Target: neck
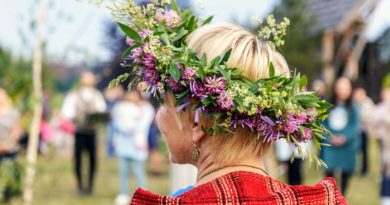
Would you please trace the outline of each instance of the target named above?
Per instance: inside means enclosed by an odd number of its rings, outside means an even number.
[[[211,154],[211,151],[209,147],[205,147],[200,150],[200,155],[198,161],[196,165],[198,169],[197,180],[196,186],[206,183],[226,174],[237,171],[249,171],[254,172],[265,175],[265,173],[261,169],[265,170],[263,165],[262,167],[262,162],[258,156],[245,157],[246,160],[243,160],[239,162],[225,165],[221,165],[215,162]]]

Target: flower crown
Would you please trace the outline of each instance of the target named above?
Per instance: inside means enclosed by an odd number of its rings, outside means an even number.
[[[232,50],[227,51],[223,56],[215,57],[209,64],[205,54],[200,59],[194,50],[188,47],[185,40],[188,35],[200,26],[207,24],[211,21],[212,17],[202,20],[194,16],[189,9],[181,11],[175,1],[170,2],[162,0],[139,6],[132,0],[116,2],[111,10],[118,23],[119,27],[127,36],[127,43],[129,47],[123,54],[124,61],[123,66],[129,68],[129,72],[122,75],[112,81],[110,86],[114,86],[129,78],[131,79],[130,87],[141,81],[145,81],[149,87],[145,90],[162,101],[167,92],[173,93],[176,99],[176,110],[192,109],[195,113],[195,122],[199,122],[200,113],[212,120],[211,127],[202,127],[208,134],[213,135],[223,132],[231,132],[239,127],[248,128],[267,143],[276,141],[283,138],[296,146],[301,155],[303,155],[300,143],[312,140],[315,146],[320,150],[322,137],[327,131],[320,123],[327,115],[327,109],[331,106],[327,102],[318,98],[314,92],[300,92],[307,82],[306,77],[294,72],[293,77],[276,76],[274,65],[269,63],[269,78],[253,81],[242,75],[242,71],[238,68],[231,68],[226,64]],[[269,44],[274,47],[283,45],[282,37],[286,34],[286,28],[290,23],[285,17],[281,24],[276,24],[275,19],[271,15],[266,21],[268,26],[261,29],[259,33],[261,39],[274,41]],[[314,155],[309,155],[309,161],[314,160],[317,166],[327,166]]]

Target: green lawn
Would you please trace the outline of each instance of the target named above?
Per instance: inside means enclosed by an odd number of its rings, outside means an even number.
[[[113,159],[107,159],[104,155],[104,148],[102,144],[99,147],[99,156],[98,171],[96,177],[95,192],[93,196],[89,197],[80,197],[76,195],[75,181],[72,168],[72,164],[70,160],[57,159],[51,155],[40,158],[37,168],[37,175],[34,194],[34,205],[104,205],[113,204],[115,198],[117,193],[118,187],[117,160]],[[350,187],[351,187],[347,195],[347,199],[351,205],[374,205],[379,204],[379,199],[378,195],[380,178],[379,171],[378,146],[374,141],[370,141],[370,151],[371,157],[370,163],[371,167],[369,175],[365,177],[357,175],[353,177]],[[157,193],[166,194],[169,192],[169,182],[168,165],[164,165],[165,174],[159,177],[149,177],[149,189]],[[322,173],[317,170],[307,167],[305,170],[305,184],[312,185],[321,179]],[[12,205],[21,205],[21,198],[15,198],[9,203]],[[101,143],[105,140],[100,140]]]

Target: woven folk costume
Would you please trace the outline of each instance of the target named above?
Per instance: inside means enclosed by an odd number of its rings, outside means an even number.
[[[268,175],[259,165],[260,159],[271,144],[281,139],[296,147],[299,155],[304,156],[301,144],[312,141],[315,148],[320,149],[325,135],[329,132],[320,124],[325,118],[331,105],[318,97],[316,92],[303,91],[307,81],[306,77],[290,71],[284,57],[275,49],[284,44],[283,37],[290,22],[285,17],[279,25],[273,17],[269,16],[266,21],[267,26],[262,26],[257,36],[240,27],[228,24],[220,25],[207,25],[213,18],[203,20],[193,15],[189,9],[182,11],[174,0],[155,0],[145,5],[139,5],[133,0],[123,1],[117,0],[111,10],[120,28],[126,35],[129,48],[123,53],[123,65],[128,72],[113,80],[110,84],[115,85],[131,78],[130,88],[142,81],[147,87],[146,91],[163,103],[156,118],[160,129],[165,136],[172,161],[178,163],[191,163],[199,168],[198,185],[170,196],[163,196],[139,189],[134,193],[130,204],[139,205],[170,204],[244,204],[293,205],[312,204],[339,205],[348,204],[337,188],[334,178],[327,178],[313,186],[291,186],[272,178],[251,170],[260,170]],[[313,152],[306,157],[320,167],[325,165]],[[189,154],[192,148],[192,162]],[[184,115],[174,115],[179,112]],[[183,126],[179,126],[179,120]]]
[[[177,197],[164,196],[155,194],[140,188],[134,193],[131,205],[168,205],[191,204],[212,204],[221,205],[225,204],[238,205],[242,204],[253,205],[261,204],[262,205],[346,205],[346,201],[339,191],[333,178],[327,178],[313,186],[291,186],[272,178],[251,172],[243,171],[236,171],[228,174],[188,191]]]

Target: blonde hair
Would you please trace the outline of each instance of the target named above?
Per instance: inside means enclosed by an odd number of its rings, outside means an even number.
[[[199,57],[206,53],[207,60],[210,61],[214,58],[222,55],[231,48],[232,50],[230,57],[226,64],[230,67],[236,67],[242,69],[244,75],[250,79],[255,80],[261,79],[269,76],[269,65],[271,61],[275,67],[275,74],[289,76],[289,70],[286,61],[282,55],[276,51],[272,49],[268,43],[259,40],[256,35],[238,26],[230,24],[207,25],[199,28],[189,35],[187,39],[188,46],[196,51]],[[247,128],[237,128],[232,134],[223,134],[220,136],[214,136],[212,141],[213,150],[218,150],[218,152],[213,153],[215,162],[222,165],[237,163],[244,159],[247,156],[255,154],[259,156],[269,147],[268,144],[263,144],[263,137],[254,132]],[[193,121],[193,111],[186,111],[178,114],[178,118],[184,123]],[[207,127],[211,121],[201,118],[200,124]]]
[[[275,73],[278,75],[282,75],[289,76],[289,70],[286,61],[282,55],[276,51],[266,42],[261,41],[252,33],[238,26],[225,23],[224,24],[210,25],[204,26],[199,28],[190,34],[190,35],[187,39],[187,43],[189,47],[197,51],[198,57],[206,54],[208,61],[209,61],[218,56],[222,55],[231,48],[232,52],[227,63],[231,67],[237,67],[242,69],[245,76],[253,80],[268,77],[268,66],[271,61],[275,67]]]

